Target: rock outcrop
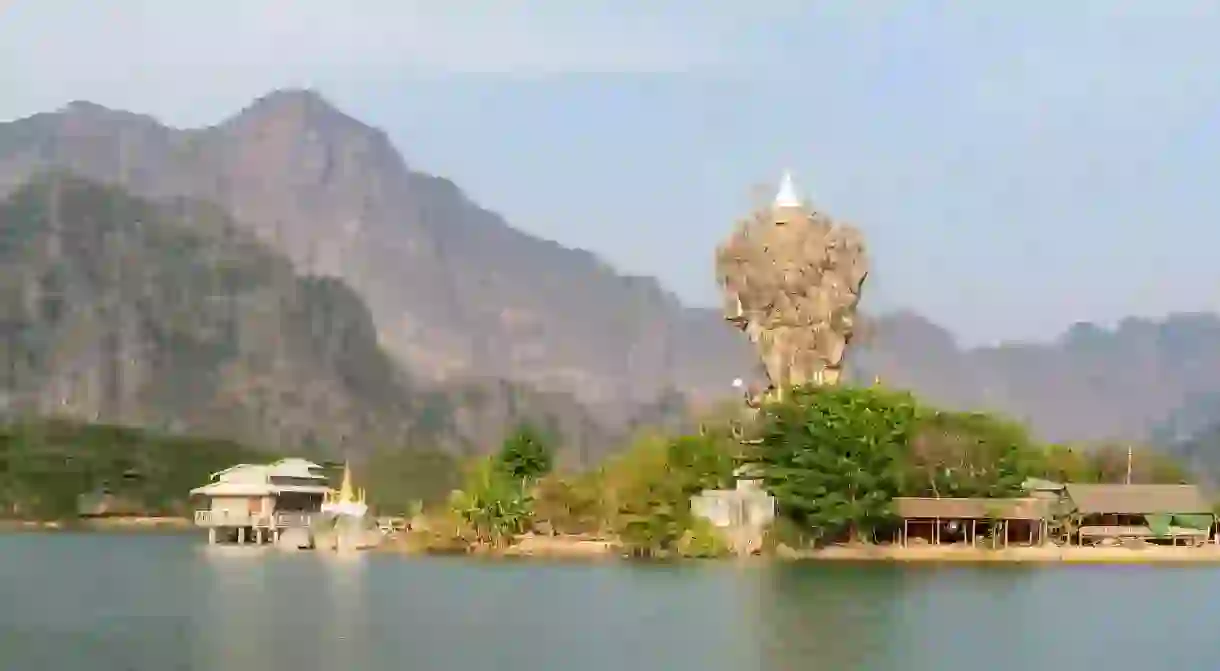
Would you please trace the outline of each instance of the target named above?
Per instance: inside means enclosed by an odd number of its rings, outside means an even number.
[[[760,359],[772,389],[779,391],[800,384],[838,384],[846,353],[857,327],[857,308],[869,267],[862,237],[856,228],[840,224],[796,199],[790,177],[786,174],[775,203],[740,222],[734,234],[717,251],[716,268],[725,298],[724,317],[747,334]]]

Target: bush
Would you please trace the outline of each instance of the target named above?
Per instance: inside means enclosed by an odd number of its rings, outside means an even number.
[[[808,548],[815,544],[816,536],[813,529],[804,526],[786,517],[781,516],[776,518],[763,534],[763,551],[769,554],[774,554],[781,545],[798,550]]]
[[[676,551],[679,556],[690,558],[714,558],[726,556],[731,552],[729,545],[718,530],[706,520],[697,518],[692,521],[691,527],[684,532],[676,544]]]
[[[465,525],[458,535],[473,543],[498,548],[509,546],[518,534],[523,533],[532,518],[532,499],[521,481],[516,480],[506,473],[491,459],[482,459],[477,462],[470,471],[463,489],[452,493],[450,500],[450,508]]]
[[[551,533],[563,535],[595,534],[603,527],[603,504],[599,482],[594,475],[579,475],[566,479],[556,474],[550,474],[540,480],[534,488],[533,522],[535,531],[545,529]]]

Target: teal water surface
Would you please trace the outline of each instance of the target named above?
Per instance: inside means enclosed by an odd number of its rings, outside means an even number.
[[[1121,671],[1220,669],[1220,570],[1208,567],[927,567],[706,563],[664,565],[501,562],[364,554],[352,560],[310,553],[239,556],[209,552],[197,536],[15,533],[0,536],[0,670],[105,671],[195,669],[202,671],[419,670],[656,670],[842,669],[948,671],[1085,667]]]

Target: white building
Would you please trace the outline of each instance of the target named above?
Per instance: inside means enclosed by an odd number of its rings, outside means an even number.
[[[737,553],[746,554],[761,547],[763,531],[773,522],[776,514],[776,500],[762,488],[761,481],[750,477],[747,467],[742,467],[734,473],[736,479],[735,488],[730,490],[705,490],[690,499],[691,510],[694,515],[705,519],[724,532],[730,544]]]

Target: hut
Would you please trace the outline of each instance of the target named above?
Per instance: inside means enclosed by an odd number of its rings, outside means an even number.
[[[1006,546],[1012,541],[1030,545],[1040,545],[1045,542],[1050,518],[1052,501],[1037,497],[1013,498],[944,498],[898,497],[894,499],[894,511],[902,521],[898,540],[905,547],[913,529],[917,536],[939,546],[946,538],[952,542],[963,542],[972,546],[977,543],[981,533],[994,544]]]
[[[1150,484],[1066,484],[1064,505],[1072,521],[1068,540],[1080,545],[1133,540],[1177,544],[1201,545],[1214,537],[1216,518],[1212,506],[1197,486],[1181,484],[1166,485]]]
[[[210,483],[191,490],[191,495],[205,499],[208,506],[194,512],[195,525],[209,529],[209,543],[232,539],[241,545],[252,539],[255,543],[278,540],[286,529],[308,529],[322,509],[323,501],[333,495],[322,466],[302,459],[290,458],[267,464],[240,464],[213,474]]]

